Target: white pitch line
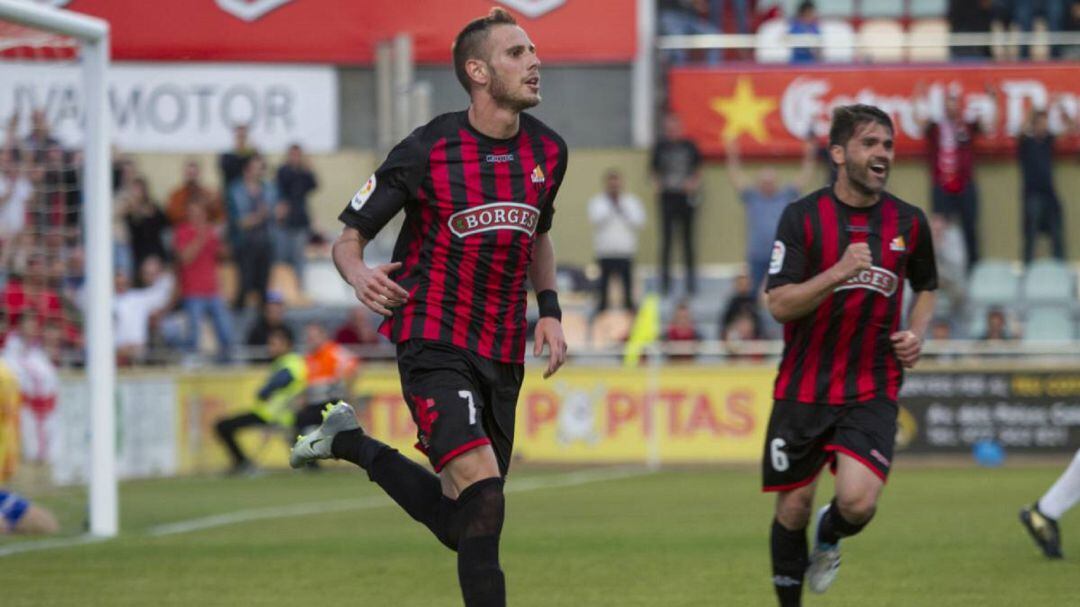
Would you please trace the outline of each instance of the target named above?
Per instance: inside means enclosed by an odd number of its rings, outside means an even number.
[[[394,503],[384,496],[373,496],[363,499],[305,503],[279,507],[243,510],[156,526],[146,531],[149,536],[157,537],[187,533],[236,524],[272,519],[372,509],[387,506]],[[520,481],[511,481],[506,493],[514,493],[573,486],[645,475],[651,472],[642,468],[602,468],[578,471],[549,477],[527,478]]]
[[[16,554],[41,550],[64,548],[102,542],[112,539],[110,538],[86,534],[79,536],[68,538],[59,538],[22,542],[0,547],[0,558]]]
[[[148,536],[159,537],[187,533],[231,525],[263,520],[371,509],[391,505],[392,501],[381,495],[358,499],[303,503],[279,507],[244,510],[155,526],[145,531]],[[635,467],[609,467],[588,469],[562,474],[511,481],[506,493],[516,493],[555,488],[578,486],[592,483],[629,478],[651,474],[651,470]],[[0,558],[22,553],[44,550],[65,548],[114,540],[88,534],[71,538],[60,538],[22,542],[0,547]]]

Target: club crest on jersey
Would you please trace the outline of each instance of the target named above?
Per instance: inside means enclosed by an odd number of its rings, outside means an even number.
[[[363,205],[368,200],[375,189],[377,184],[376,176],[373,174],[357,192],[352,199],[350,205],[353,210],[359,211]]]
[[[772,250],[768,272],[771,276],[777,274],[781,271],[786,253],[786,247],[783,242],[778,240],[774,242]]]
[[[531,180],[534,186],[537,190],[541,190],[546,182],[546,178],[544,173],[538,164],[534,169],[531,174]]]
[[[902,252],[906,251],[906,244],[902,234],[893,239],[890,243],[890,250],[896,252]]]
[[[454,235],[462,238],[475,234],[495,230],[507,229],[520,231],[532,236],[535,232],[538,223],[539,213],[537,209],[531,206],[519,203],[507,202],[496,202],[460,211],[451,215],[448,221],[449,228]]]
[[[860,288],[870,289],[890,298],[896,292],[899,281],[896,274],[886,269],[875,266],[872,266],[869,270],[864,270],[847,280],[845,284],[835,289],[837,291]]]

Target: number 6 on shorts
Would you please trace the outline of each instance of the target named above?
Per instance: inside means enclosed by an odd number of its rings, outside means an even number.
[[[773,469],[779,472],[787,471],[789,465],[788,455],[783,450],[786,446],[786,441],[781,438],[775,438],[770,443],[770,456]]]

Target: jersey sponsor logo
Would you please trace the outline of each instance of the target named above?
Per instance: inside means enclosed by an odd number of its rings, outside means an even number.
[[[896,292],[899,281],[896,274],[886,269],[874,266],[869,269],[861,271],[850,279],[843,285],[834,290],[839,291],[858,288],[863,288],[875,291],[887,297],[891,297]]]
[[[242,20],[250,22],[257,20],[275,9],[293,1],[291,0],[216,0],[216,4],[223,10]]]
[[[507,229],[520,231],[532,236],[535,232],[538,223],[539,213],[537,209],[531,206],[519,203],[509,202],[496,202],[460,211],[450,216],[448,224],[452,233],[462,238],[475,234],[495,230]]]
[[[493,154],[489,154],[485,157],[485,161],[491,164],[495,164],[512,162],[516,159],[513,153],[509,153],[507,154],[501,154],[497,155]]]
[[[890,243],[890,250],[896,252],[902,252],[906,251],[906,244],[902,234],[893,239]]]
[[[353,210],[358,212],[374,191],[377,185],[377,180],[375,175],[373,174],[357,192],[352,199],[350,205]]]
[[[774,242],[772,251],[768,273],[772,275],[778,274],[782,269],[786,252],[786,247],[783,242],[778,240]]]
[[[534,169],[531,174],[531,180],[535,188],[538,190],[542,189],[546,181],[546,178],[544,173],[538,164]]]
[[[529,18],[535,18],[543,15],[565,4],[567,0],[499,0],[500,3],[516,10]]]

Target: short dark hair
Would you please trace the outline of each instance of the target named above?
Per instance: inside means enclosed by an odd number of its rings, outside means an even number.
[[[276,326],[271,328],[268,334],[268,340],[274,337],[278,337],[285,340],[291,347],[294,343],[294,337],[292,331],[286,326]]]
[[[797,10],[797,15],[802,16],[807,12],[816,9],[815,3],[811,0],[805,0],[799,4]]]
[[[465,65],[469,59],[482,58],[480,55],[490,29],[498,25],[517,25],[515,18],[506,10],[499,8],[492,8],[488,15],[473,20],[464,27],[456,37],[452,47],[453,60],[456,77],[467,92],[471,92],[471,82],[466,71]]]
[[[834,108],[829,135],[829,146],[845,146],[861,125],[868,123],[876,123],[886,127],[892,135],[896,132],[890,116],[877,107],[864,104],[853,104]]]

